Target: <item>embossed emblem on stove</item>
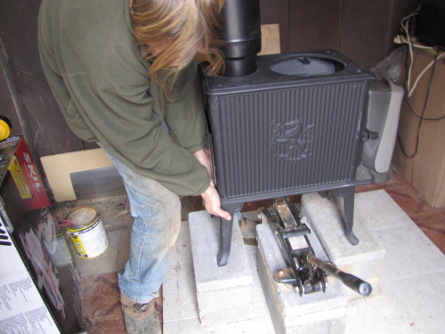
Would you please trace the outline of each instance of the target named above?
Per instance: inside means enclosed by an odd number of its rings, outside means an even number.
[[[311,144],[313,140],[313,136],[314,124],[304,125],[300,120],[295,120],[284,122],[279,122],[274,120],[271,124],[272,128],[271,148],[276,157],[287,160],[299,160],[307,158],[312,155],[311,150]]]

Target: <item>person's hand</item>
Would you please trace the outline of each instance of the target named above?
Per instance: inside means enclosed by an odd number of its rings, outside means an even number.
[[[201,194],[203,199],[205,208],[208,213],[212,215],[218,216],[222,218],[227,220],[231,220],[231,216],[228,212],[221,209],[221,204],[219,195],[212,180],[210,184],[205,192]],[[210,159],[208,154],[203,148],[193,153],[196,158],[200,163],[202,165],[206,168],[211,178],[212,178],[212,167]]]
[[[213,215],[218,216],[226,220],[230,220],[232,219],[230,213],[221,209],[221,204],[219,195],[212,181],[209,187],[208,187],[206,191],[202,194],[201,195],[203,199],[205,208],[208,213]]]

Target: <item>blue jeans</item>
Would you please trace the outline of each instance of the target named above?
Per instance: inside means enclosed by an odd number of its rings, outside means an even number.
[[[131,207],[131,214],[134,219],[131,235],[130,256],[124,268],[118,274],[119,287],[126,296],[137,303],[147,303],[158,296],[158,291],[167,273],[168,267],[167,252],[176,240],[178,235],[181,221],[181,204],[178,196],[156,181],[140,175],[133,171],[113,156],[107,154],[116,167],[123,180]]]

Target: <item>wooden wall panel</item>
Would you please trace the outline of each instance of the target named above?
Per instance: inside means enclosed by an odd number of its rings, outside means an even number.
[[[289,0],[289,27],[288,48],[289,52],[294,52],[333,48],[338,50],[355,61],[369,68],[375,65],[386,57],[396,46],[392,43],[393,38],[398,32],[401,18],[413,11],[416,7],[419,1],[415,0],[315,0],[311,1],[297,0]]]
[[[12,93],[14,88],[10,84],[11,80],[9,80],[9,74],[6,58],[4,52],[4,48],[0,48],[0,115],[5,116],[10,120],[13,125],[11,131],[11,135],[19,135],[24,133],[20,122],[18,113],[16,112],[16,108],[14,98],[15,94]],[[0,37],[0,44],[1,42],[1,35]]]
[[[45,78],[41,66],[37,46],[37,20],[40,1],[30,0],[16,0],[12,1],[0,1],[0,23],[1,35],[7,60],[4,70],[10,70],[10,84],[15,87],[20,104],[13,112],[21,117],[16,116],[14,123],[20,118],[25,124],[21,125],[23,131],[36,160],[41,156],[83,149],[87,146],[72,133],[67,126],[56,104]],[[7,103],[7,98],[1,99],[2,103]],[[18,123],[12,125],[18,128]]]
[[[397,46],[393,44],[393,37],[399,33],[400,21],[403,17],[411,12],[417,7],[418,0],[342,0],[342,5],[339,37],[339,50],[347,56],[366,67],[370,68],[382,60]]]
[[[325,49],[338,49],[338,35],[341,0],[314,0],[310,1],[302,0],[289,0],[289,35],[288,46],[289,52],[295,52],[316,50]]]
[[[288,26],[289,25],[288,18],[288,0],[260,0],[260,16],[261,24],[279,24],[280,30],[281,53],[288,53]]]

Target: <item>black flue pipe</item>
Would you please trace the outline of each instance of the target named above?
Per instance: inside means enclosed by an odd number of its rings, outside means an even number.
[[[254,73],[257,68],[256,56],[261,50],[261,40],[260,19],[259,0],[227,0],[223,10],[224,24],[224,38],[225,42],[224,51],[226,59],[226,63],[225,76],[232,77],[239,77]]]

